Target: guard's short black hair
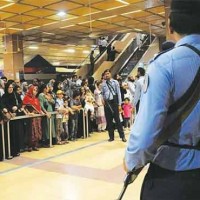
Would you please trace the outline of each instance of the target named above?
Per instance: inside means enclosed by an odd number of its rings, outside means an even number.
[[[104,76],[106,72],[110,72],[111,73],[110,69],[106,69],[103,73]]]
[[[166,51],[173,48],[175,45],[176,44],[172,41],[166,41],[162,43],[161,48],[162,51]]]
[[[141,67],[138,67],[138,73],[139,71],[141,75],[144,76],[145,74],[145,69]]]
[[[175,31],[180,34],[187,34],[185,35],[194,34],[199,34],[200,32],[200,1],[198,0],[172,0],[171,5],[171,12],[169,17],[170,21],[170,28],[171,26],[174,30]]]

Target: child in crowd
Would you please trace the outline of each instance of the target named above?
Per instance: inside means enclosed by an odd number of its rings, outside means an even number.
[[[129,98],[125,98],[123,106],[122,105],[124,120],[124,125],[125,129],[129,128],[130,130],[130,121],[132,114],[133,107],[130,102],[130,99]]]
[[[63,139],[68,143],[67,141],[69,137],[69,132],[68,125],[69,125],[68,123],[69,119],[69,115],[71,114],[73,115],[74,113],[72,109],[68,106],[68,98],[64,98],[64,111],[62,121],[62,126],[64,131],[63,134]]]
[[[73,98],[70,102],[70,106],[73,111],[73,114],[71,116],[71,133],[69,137],[69,140],[73,141],[77,139],[78,125],[78,118],[79,112],[82,107],[80,99],[80,93],[78,91],[74,91],[73,94]]]
[[[60,145],[65,144],[64,140],[63,142],[61,136],[61,135],[63,131],[62,121],[63,117],[63,115],[65,112],[63,97],[63,92],[62,90],[58,90],[56,93],[57,98],[56,99],[55,106],[55,110],[59,112],[58,113],[56,116],[56,128],[57,140],[57,144]]]
[[[89,111],[90,111],[90,119],[93,120],[94,118],[94,103],[95,101],[93,96],[89,89],[86,91],[85,98],[85,104],[84,109],[86,113]]]

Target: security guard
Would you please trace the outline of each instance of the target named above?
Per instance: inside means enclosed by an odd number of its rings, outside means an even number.
[[[170,33],[176,42],[175,48],[156,57],[154,61],[149,66],[145,80],[142,97],[141,98],[139,111],[132,129],[125,154],[124,166],[127,171],[139,168],[150,162],[150,166],[144,181],[141,193],[141,200],[200,200],[199,188],[200,182],[200,149],[199,145],[200,137],[200,102],[197,103],[186,119],[179,124],[179,129],[173,132],[167,142],[157,148],[156,144],[162,135],[163,127],[172,119],[173,115],[167,115],[169,107],[184,95],[192,83],[200,66],[200,55],[184,44],[188,44],[196,48],[197,51],[200,50],[200,0],[172,0],[171,7],[171,11],[169,19],[169,25]]]
[[[105,79],[102,84],[102,94],[104,99],[105,105],[105,112],[107,124],[107,128],[109,133],[109,140],[107,141],[111,142],[114,141],[114,132],[115,126],[113,122],[113,118],[115,122],[121,139],[122,139],[123,142],[126,142],[126,138],[125,138],[123,129],[122,125],[120,121],[119,115],[119,111],[121,108],[121,103],[122,103],[120,90],[119,83],[115,80],[111,78],[111,73],[109,69],[108,69],[104,71],[104,79]]]

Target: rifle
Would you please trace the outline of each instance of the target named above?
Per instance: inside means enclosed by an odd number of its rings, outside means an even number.
[[[164,126],[161,132],[162,133],[158,138],[155,144],[155,148],[157,148],[157,149],[162,145],[166,143],[171,136],[179,130],[180,126],[191,113],[199,101],[200,99],[200,66],[199,68],[194,79],[192,83],[187,90],[180,99],[179,99],[173,104],[169,107],[167,115],[172,117],[170,118],[172,118],[165,128]],[[124,181],[124,185],[121,193],[118,199],[116,200],[121,200],[126,190],[128,185],[132,183],[137,177],[143,168],[143,167],[136,170],[134,169],[130,172],[128,172],[126,176]],[[200,51],[191,45],[185,44],[181,46],[186,46],[192,50],[200,56]],[[195,147],[199,145],[199,142],[197,145],[192,147]]]
[[[140,168],[136,170],[133,169],[132,171],[128,172],[124,180],[124,184],[121,192],[117,200],[122,200],[123,197],[125,192],[126,192],[126,190],[129,184],[133,183],[141,171],[142,171],[143,167]]]

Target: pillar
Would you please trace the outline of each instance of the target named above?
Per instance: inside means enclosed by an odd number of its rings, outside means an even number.
[[[9,79],[18,79],[20,78],[19,74],[22,73],[23,73],[24,69],[23,48],[23,41],[21,36],[17,35],[6,35],[8,36],[4,36],[4,38],[5,52],[3,57],[4,65],[3,74]]]

